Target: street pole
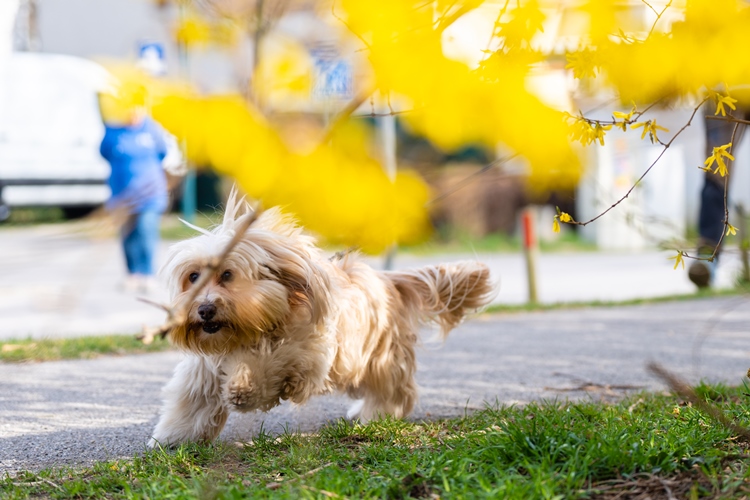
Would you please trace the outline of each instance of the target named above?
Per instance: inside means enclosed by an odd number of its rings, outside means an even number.
[[[382,152],[384,169],[391,183],[395,182],[397,170],[396,139],[396,129],[395,116],[389,114],[377,118]],[[394,242],[386,251],[384,266],[385,271],[393,269],[397,246]]]
[[[188,164],[186,173],[183,179],[182,187],[181,210],[184,220],[191,223],[195,223],[196,207],[196,194],[197,190],[195,169]],[[189,73],[188,46],[182,41],[178,41],[178,54],[181,77],[187,81],[190,77]],[[186,7],[184,2],[181,2],[179,8],[179,17],[184,20]],[[187,151],[185,144],[183,144],[183,151]]]

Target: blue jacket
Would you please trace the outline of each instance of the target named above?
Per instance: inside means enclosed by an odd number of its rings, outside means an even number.
[[[105,126],[105,134],[100,147],[100,153],[110,163],[111,169],[109,180],[112,196],[106,205],[109,209],[118,206],[127,206],[131,212],[138,213],[149,211],[163,212],[167,209],[168,198],[166,177],[161,163],[167,153],[165,138],[166,132],[154,121],[147,116],[140,124],[122,127]]]

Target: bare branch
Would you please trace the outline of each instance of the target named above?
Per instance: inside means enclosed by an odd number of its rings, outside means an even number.
[[[321,141],[323,144],[329,141],[333,137],[333,132],[339,124],[343,122],[353,114],[373,93],[374,89],[370,88],[358,94],[335,116],[325,132]]]
[[[168,313],[171,311],[170,306],[150,299],[145,297],[137,297],[138,302],[139,301],[158,308]]]
[[[735,117],[730,115],[725,117],[723,116],[712,116],[708,115],[710,116],[706,116],[706,119],[713,120],[728,121],[730,122],[746,124],[746,125],[750,124],[750,120],[746,120],[738,118]]]
[[[725,215],[724,223],[724,227],[719,241],[714,248],[712,255],[709,261],[714,261],[719,250],[727,233],[726,229],[729,223],[728,194],[728,185],[730,172],[728,167],[726,174],[724,177],[724,188],[723,199]],[[734,145],[735,137],[740,123],[735,123],[732,135],[730,141],[732,145],[732,149],[734,149]],[[731,160],[727,160],[727,167],[731,166]]]
[[[656,159],[651,164],[641,176],[640,176],[626,193],[608,208],[593,218],[584,222],[574,221],[566,222],[567,224],[571,224],[585,226],[597,220],[606,214],[628,198],[634,189],[639,185],[665,153],[667,150],[680,134],[691,125],[692,121],[700,108],[710,97],[706,97],[695,107],[688,121],[667,143],[663,144],[663,149]]]
[[[450,189],[431,199],[424,205],[428,206],[439,202],[463,188],[477,177],[494,167],[498,167],[506,163],[520,155],[516,153],[508,157],[496,160],[485,165],[480,169],[470,174],[454,184]]]
[[[298,476],[287,480],[282,483],[278,482],[267,483],[266,487],[271,490],[275,490],[279,488],[283,485],[288,484],[297,480],[307,478],[326,468],[330,467],[334,465],[332,461],[319,467],[313,469],[302,474]]]
[[[195,299],[203,288],[207,285],[228,255],[241,240],[249,227],[257,218],[259,210],[253,210],[239,218],[236,224],[235,233],[230,241],[219,255],[210,260],[202,270],[198,278],[191,288],[190,293],[172,308],[150,302],[158,307],[166,309],[168,317],[165,323],[158,327],[144,329],[143,333],[136,337],[145,344],[150,344],[158,334],[163,340],[173,328],[186,321],[189,306]]]
[[[647,40],[651,36],[655,29],[657,24],[663,15],[666,11],[672,4],[673,0],[669,0],[669,1],[661,11],[661,12],[657,13],[657,17],[652,26],[647,36]],[[656,11],[651,5],[646,2],[646,0],[642,0],[644,3],[656,13]]]
[[[340,16],[335,12],[335,1],[331,3],[331,12],[334,18],[340,22],[353,34],[369,49],[371,49],[370,44],[366,41],[362,35],[353,30],[353,28]]]
[[[717,408],[702,398],[684,381],[655,362],[649,362],[646,366],[649,372],[666,383],[673,392],[691,403],[697,408],[722,425],[734,433],[750,441],[750,430],[737,424],[726,416]]]

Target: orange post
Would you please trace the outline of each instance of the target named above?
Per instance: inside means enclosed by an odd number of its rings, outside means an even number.
[[[537,257],[538,253],[538,246],[536,230],[536,212],[533,207],[529,206],[522,211],[521,220],[523,247],[523,251],[526,263],[528,288],[528,302],[534,304],[538,302],[536,268]]]

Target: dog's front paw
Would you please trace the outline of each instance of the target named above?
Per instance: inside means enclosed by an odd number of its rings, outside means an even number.
[[[254,384],[248,380],[239,380],[235,379],[230,381],[227,385],[225,398],[228,404],[238,409],[246,409],[250,410],[253,402],[256,399],[254,394],[255,392]]]
[[[224,400],[229,407],[237,411],[246,412],[260,410],[265,412],[280,404],[280,400],[278,394],[267,394],[267,388],[258,385],[248,377],[235,377],[227,382],[224,389]]]
[[[300,404],[304,403],[307,399],[309,395],[303,378],[300,373],[293,372],[285,378],[281,388],[281,400],[291,400],[293,403]]]

